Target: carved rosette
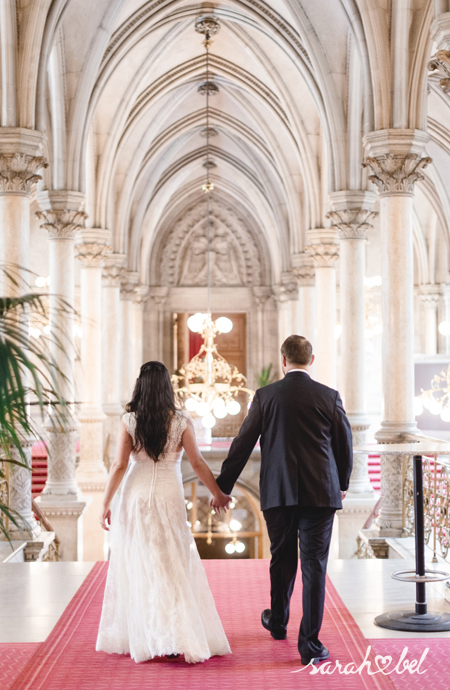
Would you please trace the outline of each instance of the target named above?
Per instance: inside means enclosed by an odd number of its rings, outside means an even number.
[[[195,22],[195,31],[204,35],[208,34],[211,36],[216,35],[220,30],[221,26],[219,20],[215,16],[211,15],[204,15],[197,18]]]
[[[371,222],[376,214],[361,208],[362,209],[355,209],[339,211],[332,211],[327,214],[327,218],[331,220],[333,226],[339,230],[341,240],[350,239],[363,240],[367,240],[367,232],[372,226]]]
[[[33,185],[43,178],[36,172],[42,168],[47,168],[48,164],[45,158],[41,156],[34,156],[18,152],[13,154],[0,154],[0,194],[10,193],[30,195]]]
[[[41,227],[47,230],[49,234],[49,239],[62,240],[69,240],[74,239],[77,231],[84,226],[85,219],[87,218],[87,214],[83,211],[76,211],[67,209],[61,210],[54,210],[53,209],[36,212],[37,219],[42,220]]]
[[[420,158],[417,154],[409,154],[405,156],[398,156],[391,153],[378,157],[366,157],[363,162],[362,166],[367,168],[373,173],[368,177],[378,188],[380,195],[406,194],[413,195],[415,181],[425,179],[421,171],[431,162],[431,158],[425,157]]]
[[[429,70],[432,72],[438,72],[438,76],[441,77],[440,81],[440,85],[445,94],[450,94],[450,51],[446,50],[439,50],[431,60],[428,65]]]

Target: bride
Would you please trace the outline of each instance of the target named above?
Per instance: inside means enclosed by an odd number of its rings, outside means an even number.
[[[188,414],[176,408],[169,372],[161,362],[151,361],[141,367],[132,398],[120,423],[116,456],[110,471],[104,497],[101,518],[102,527],[106,530],[111,526],[111,556],[96,647],[97,651],[130,655],[137,663],[159,656],[175,657],[183,653],[188,663],[204,661],[214,655],[223,655],[231,653],[208,583],[206,575],[187,521],[180,464],[184,448],[196,474],[215,497],[217,505],[226,509],[231,499],[220,490],[211,471],[199,451],[192,422]],[[111,502],[125,474],[118,504],[111,524]]]

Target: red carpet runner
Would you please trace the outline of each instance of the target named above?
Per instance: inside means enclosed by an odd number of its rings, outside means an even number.
[[[233,653],[225,657],[215,657],[202,664],[189,665],[181,658],[172,661],[160,658],[137,665],[129,657],[94,652],[107,567],[107,563],[96,564],[48,638],[39,648],[12,686],[10,690],[143,690],[148,688],[162,690],[291,690],[299,688],[303,690],[394,690],[391,678],[381,675],[369,676],[365,671],[360,675],[340,675],[336,672],[331,675],[310,674],[310,668],[300,666],[296,640],[301,611],[301,585],[297,584],[292,601],[292,615],[286,641],[274,641],[260,623],[260,611],[269,605],[268,561],[246,560],[242,561],[204,561],[209,580]],[[321,638],[331,651],[331,661],[339,660],[342,665],[353,662],[358,666],[364,658],[368,644],[334,588],[328,579],[326,606]]]

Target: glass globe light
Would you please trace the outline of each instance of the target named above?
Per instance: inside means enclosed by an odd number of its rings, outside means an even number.
[[[203,417],[209,413],[211,412],[207,403],[203,401],[202,401],[200,402],[199,402],[196,409],[196,413],[201,417]]]
[[[231,542],[227,544],[226,543],[225,550],[226,552],[231,555],[232,554],[235,552],[235,545]]]
[[[220,419],[226,417],[227,413],[226,406],[224,401],[221,397],[214,402],[213,407],[213,412],[215,416],[216,417]]]
[[[440,416],[442,420],[443,421],[447,423],[450,422],[450,409],[447,407],[443,409]]]
[[[424,409],[424,406],[422,401],[420,397],[415,397],[414,400],[414,412],[415,416],[418,416],[422,414]]]
[[[202,420],[202,424],[206,429],[210,429],[214,427],[216,423],[216,419],[212,413],[209,413],[203,417]]]
[[[236,552],[241,553],[243,553],[245,549],[245,544],[239,541],[237,541],[235,545],[235,548]]]
[[[227,412],[231,415],[236,415],[240,412],[241,408],[241,406],[239,402],[235,400],[233,400],[227,404],[226,408]]]
[[[35,279],[35,285],[38,287],[43,287],[46,285],[47,281],[45,277],[40,276]]]
[[[43,330],[46,335],[49,335],[51,332],[51,327],[49,324],[45,326]]]
[[[192,331],[197,333],[201,331],[205,320],[206,319],[206,315],[202,313],[197,313],[188,318],[187,322],[188,328]]]
[[[220,333],[227,333],[231,331],[233,327],[233,323],[229,318],[225,317],[220,317],[216,320],[215,324]]]
[[[192,398],[188,398],[185,402],[185,408],[190,412],[195,412],[198,406],[198,401],[194,398],[190,397]]]
[[[422,401],[423,407],[428,410],[430,406],[430,399],[428,398],[424,398]]]
[[[438,329],[441,334],[445,336],[449,336],[450,334],[450,324],[448,321],[444,321],[439,324]]]
[[[442,405],[435,399],[431,401],[429,408],[430,413],[434,415],[440,415],[440,414],[442,410]]]
[[[229,524],[232,531],[235,532],[239,531],[242,527],[242,525],[238,520],[234,519],[232,519]]]

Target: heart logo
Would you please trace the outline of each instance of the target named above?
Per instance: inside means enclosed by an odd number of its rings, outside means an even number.
[[[375,662],[379,670],[383,672],[386,671],[392,662],[392,657],[390,656],[386,656],[376,655],[375,658]]]

